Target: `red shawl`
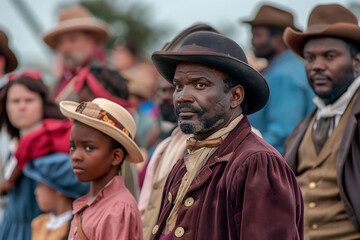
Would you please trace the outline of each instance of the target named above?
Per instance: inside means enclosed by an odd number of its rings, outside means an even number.
[[[63,120],[53,119],[44,119],[42,126],[40,129],[33,131],[20,138],[18,146],[14,156],[17,158],[19,168],[23,169],[26,164],[31,160],[44,156],[48,154],[58,152],[69,153],[69,145],[70,133],[72,125],[71,121],[67,119]]]

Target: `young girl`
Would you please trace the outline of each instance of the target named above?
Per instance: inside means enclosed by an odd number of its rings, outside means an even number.
[[[43,82],[41,81],[39,72],[33,72],[27,71],[17,75],[9,76],[9,81],[0,92],[0,126],[4,126],[14,143],[10,156],[5,165],[5,181],[0,184],[0,195],[7,194],[8,202],[5,212],[4,220],[0,226],[0,239],[25,240],[31,239],[31,220],[41,213],[37,205],[34,194],[34,190],[36,186],[35,182],[22,174],[22,170],[25,165],[36,158],[42,157],[55,152],[68,152],[68,144],[67,140],[70,135],[72,123],[61,114],[58,107],[49,97],[47,89]]]
[[[86,66],[79,71],[75,84],[74,90],[77,95],[79,102],[87,101],[91,101],[96,98],[105,98],[120,105],[130,112],[131,110],[131,103],[128,101],[129,93],[126,80],[117,72],[106,67],[92,65],[90,66]],[[125,185],[137,200],[138,200],[140,192],[137,169],[134,163],[125,162],[122,166],[121,174],[124,181]]]
[[[71,221],[73,216],[72,213],[72,204],[74,200],[89,192],[89,183],[80,183],[74,174],[72,168],[68,154],[60,153],[54,153],[30,162],[23,170],[24,175],[36,181],[37,185],[35,192],[37,202],[41,210],[46,213],[39,216],[32,221],[32,240],[46,239],[47,240],[58,240],[67,239]]]
[[[90,102],[77,103],[68,101],[60,101],[60,110],[65,116],[74,121],[71,131],[70,144],[70,156],[74,173],[81,182],[90,182],[90,193],[74,201],[74,218],[71,224],[69,239],[96,239],[100,240],[107,239],[130,239],[134,240],[142,239],[142,226],[140,216],[135,199],[125,186],[122,178],[119,174],[123,160],[133,163],[138,163],[143,161],[140,150],[133,140],[136,132],[135,123],[129,112],[119,105],[106,99],[97,98]]]

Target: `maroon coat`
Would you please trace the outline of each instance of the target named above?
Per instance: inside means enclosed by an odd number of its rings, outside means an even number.
[[[181,237],[173,237],[173,239],[237,239],[252,240],[259,239],[263,240],[270,239],[278,240],[303,239],[303,204],[301,192],[296,180],[295,176],[282,157],[275,149],[253,133],[246,117],[244,117],[207,162],[193,182],[183,201],[190,197],[194,199],[193,205],[186,207],[183,203],[180,207],[174,230],[183,227],[184,233]],[[168,217],[170,213],[180,185],[181,180],[187,170],[182,159],[173,167],[164,189],[161,211],[158,223],[159,229],[152,239],[158,239],[164,228]],[[172,202],[168,201],[169,191],[172,195]]]

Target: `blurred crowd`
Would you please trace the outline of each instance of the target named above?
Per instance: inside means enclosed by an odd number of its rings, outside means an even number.
[[[222,43],[220,31],[205,23],[196,23],[183,30],[163,45],[162,50],[153,54],[153,61],[142,57],[136,44],[125,40],[117,40],[108,55],[105,46],[111,35],[109,24],[93,16],[85,7],[77,5],[59,10],[57,24],[43,34],[42,39],[56,54],[54,62],[49,64],[54,70],[51,85],[44,84],[42,73],[36,69],[16,70],[18,66],[17,58],[9,46],[5,25],[0,29],[0,239],[170,239],[174,237],[186,239],[290,239],[287,231],[276,229],[279,225],[265,221],[271,219],[281,222],[277,216],[255,217],[246,209],[267,206],[274,215],[293,217],[297,224],[288,227],[293,239],[360,239],[360,168],[358,104],[360,57],[360,29],[356,16],[347,8],[337,4],[319,5],[314,8],[309,17],[307,29],[303,32],[298,28],[291,11],[281,6],[261,4],[253,15],[241,19],[241,24],[251,26],[253,50],[239,57],[231,54],[237,46],[231,47],[222,59],[229,67],[217,68],[220,64],[211,58]],[[205,124],[199,132],[187,130],[180,126],[178,103],[195,101],[174,97],[188,84],[180,78],[173,82],[172,64],[184,64],[195,62],[223,72],[250,81],[259,76],[265,83],[260,81],[253,91],[245,83],[241,117],[234,120],[237,125],[248,119],[254,139],[268,143],[264,148],[256,148],[254,141],[249,145],[254,154],[269,151],[287,167],[278,171],[285,171],[291,186],[286,190],[267,190],[258,187],[267,181],[286,181],[276,178],[253,181],[259,189],[254,198],[272,199],[274,205],[245,204],[244,196],[233,202],[223,202],[215,197],[220,193],[233,199],[233,188],[215,185],[214,199],[208,204],[208,195],[202,202],[214,208],[217,220],[202,216],[196,221],[180,206],[202,208],[193,201],[201,200],[187,195],[190,191],[201,191],[192,186],[202,181],[198,176],[212,154],[216,155],[227,135],[214,148],[204,144],[208,155],[195,155],[198,162],[204,158],[202,165],[193,164],[197,171],[190,171],[187,159],[202,141],[196,137],[210,130]],[[272,195],[280,195],[289,188],[293,196],[285,201],[294,201],[294,208],[277,210],[283,203],[273,199]],[[204,32],[211,35],[203,40],[201,35],[191,44],[186,45],[191,37]],[[266,226],[267,237],[250,231]],[[87,175],[83,173],[82,159],[89,159]],[[230,154],[244,157],[235,144]],[[239,172],[228,171],[225,166],[215,176]],[[324,117],[331,120],[326,129],[321,128]],[[234,69],[239,62],[251,70]],[[201,237],[208,229],[223,228],[217,232],[211,230],[206,237]],[[235,89],[237,84],[224,80],[225,85]],[[229,220],[232,215],[219,209],[239,211]],[[189,139],[195,139],[195,146],[189,150]],[[192,223],[190,227],[181,227],[185,219]],[[229,157],[219,163],[224,164],[233,158]],[[220,40],[206,43],[213,37]],[[242,190],[245,194],[255,190]],[[192,48],[199,43],[200,49]],[[186,167],[179,165],[184,160]],[[181,56],[171,54],[182,52]],[[235,166],[241,169],[251,167]],[[211,52],[203,55],[201,51]],[[100,155],[94,155],[96,149]],[[214,104],[214,111],[219,111]]]

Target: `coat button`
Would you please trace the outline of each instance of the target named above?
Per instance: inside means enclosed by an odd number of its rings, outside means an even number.
[[[154,208],[152,205],[148,205],[147,209],[150,210]]]
[[[311,209],[316,207],[316,203],[314,202],[310,202],[308,206],[310,207],[308,208],[312,208]]]
[[[156,234],[159,229],[159,226],[157,225],[155,225],[152,230],[152,234]]]
[[[154,186],[153,184],[153,189],[156,190],[160,187],[159,186],[155,184]]]
[[[191,197],[190,197],[186,199],[184,203],[185,206],[188,207],[192,206],[194,202],[194,199]]]
[[[168,200],[171,204],[172,202],[172,195],[170,191],[168,194]]]
[[[310,227],[314,230],[318,229],[318,225],[316,224],[314,224]]]
[[[310,182],[309,184],[309,188],[312,189],[316,188],[317,184],[314,182]]]
[[[179,227],[177,228],[176,228],[175,232],[175,236],[179,238],[183,236],[184,234],[184,228],[180,227]]]

